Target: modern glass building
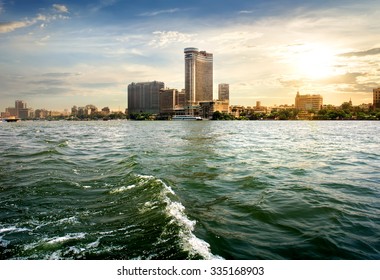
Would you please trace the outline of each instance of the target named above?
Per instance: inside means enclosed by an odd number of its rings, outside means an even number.
[[[186,106],[190,107],[199,105],[199,102],[205,102],[213,100],[213,54],[209,53],[205,51],[200,51],[196,48],[184,48],[185,60],[185,90]]]

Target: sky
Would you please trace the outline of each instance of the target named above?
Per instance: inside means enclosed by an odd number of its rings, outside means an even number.
[[[264,106],[293,104],[297,90],[302,94],[322,94],[325,104],[339,105],[351,99],[354,105],[372,102],[372,89],[380,86],[380,0],[321,0],[317,1],[301,0],[241,0],[194,0],[190,1],[158,0],[87,0],[81,1],[61,0],[0,0],[0,111],[4,111],[6,107],[14,107],[15,100],[23,100],[34,109],[62,110],[92,104],[101,109],[107,106],[114,110],[124,110],[127,106],[127,85],[133,82],[162,81],[166,87],[184,89],[184,47],[194,47],[214,54],[214,98],[217,99],[218,83],[230,83],[230,105],[254,106],[258,100]]]

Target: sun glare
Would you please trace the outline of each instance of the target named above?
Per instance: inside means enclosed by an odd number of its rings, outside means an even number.
[[[332,51],[326,48],[319,46],[308,46],[299,50],[295,54],[295,62],[296,72],[301,76],[311,79],[319,79],[328,77],[334,75],[334,66],[335,64],[334,59],[334,55]]]

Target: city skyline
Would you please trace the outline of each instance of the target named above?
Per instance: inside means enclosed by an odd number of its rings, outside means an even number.
[[[380,2],[369,0],[360,2],[350,1],[330,1],[321,4],[316,1],[281,0],[264,2],[258,1],[207,1],[211,9],[205,9],[202,1],[180,3],[172,1],[142,1],[135,3],[114,0],[86,1],[0,1],[0,102],[0,108],[6,108],[16,100],[27,100],[29,106],[61,110],[71,108],[73,104],[96,104],[100,107],[108,106],[112,109],[127,107],[126,96],[128,83],[161,80],[169,87],[181,90],[185,87],[183,59],[183,49],[191,45],[214,54],[214,68],[213,99],[217,98],[218,84],[227,82],[230,86],[230,104],[249,106],[259,100],[267,106],[278,104],[292,104],[297,91],[309,94],[321,94],[324,98],[324,103],[337,105],[351,99],[354,104],[372,103],[373,89],[380,87],[380,45],[375,35],[380,32],[379,14]]]

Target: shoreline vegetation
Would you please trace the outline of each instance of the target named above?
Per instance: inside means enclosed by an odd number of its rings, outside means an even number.
[[[212,120],[380,120],[380,109],[363,109],[359,107],[348,107],[346,108],[325,108],[318,111],[302,111],[295,109],[282,109],[273,111],[269,113],[256,113],[247,111],[243,111],[238,114],[236,112],[226,113],[215,111],[209,119]],[[88,115],[53,116],[42,119],[25,119],[28,120],[40,120],[55,121],[59,120],[74,121],[80,121],[101,120],[105,121],[112,120],[125,120],[125,119],[137,121],[150,120],[171,120],[172,115],[164,115],[147,113],[127,114],[121,112],[105,115],[99,112],[95,112],[94,114]]]
[[[340,106],[337,107],[332,105],[324,106],[322,110],[317,111],[313,110],[303,111],[293,108],[279,108],[273,109],[269,112],[262,111],[258,112],[249,107],[241,109],[232,108],[231,113],[216,111],[206,117],[201,115],[199,116],[209,120],[380,120],[380,108],[356,106],[352,106],[351,102],[345,102]],[[57,121],[61,120],[72,121],[80,121],[101,120],[105,121],[112,120],[132,120],[136,121],[151,120],[171,120],[174,114],[156,114],[144,112],[128,114],[126,109],[125,113],[120,111],[118,112],[105,113],[102,111],[93,111],[87,114],[77,114],[48,116],[45,118],[35,118],[21,119],[24,120],[38,120]]]

